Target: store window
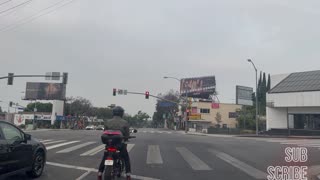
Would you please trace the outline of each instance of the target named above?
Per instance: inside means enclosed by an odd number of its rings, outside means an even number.
[[[207,114],[211,113],[210,112],[210,109],[202,109],[201,107],[200,112],[200,113]]]

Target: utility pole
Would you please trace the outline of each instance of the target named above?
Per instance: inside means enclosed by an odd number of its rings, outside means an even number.
[[[258,128],[259,130],[258,123],[258,80],[257,69],[255,65],[251,59],[248,59],[248,63],[249,61],[253,66],[255,70],[256,82],[256,135],[260,134],[259,133],[259,131]]]

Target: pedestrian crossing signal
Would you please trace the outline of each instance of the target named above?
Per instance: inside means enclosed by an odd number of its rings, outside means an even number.
[[[145,99],[149,99],[149,91],[146,91],[145,94]]]

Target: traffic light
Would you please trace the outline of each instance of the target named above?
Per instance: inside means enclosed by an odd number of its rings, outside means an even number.
[[[115,87],[113,90],[113,96],[116,96],[116,91],[117,91]]]
[[[149,91],[146,91],[145,94],[145,99],[149,99]]]
[[[10,85],[13,85],[13,79],[14,73],[8,73],[8,83],[6,84]]]
[[[63,73],[63,84],[67,84],[68,78],[68,73]]]
[[[9,103],[10,108],[11,107],[13,106],[13,102],[11,100]]]

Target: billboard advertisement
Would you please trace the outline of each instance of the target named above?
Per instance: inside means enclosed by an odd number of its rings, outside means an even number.
[[[27,82],[26,89],[25,99],[28,100],[65,100],[66,91],[66,87],[65,84],[61,83],[47,83],[31,82]]]
[[[253,88],[250,87],[240,86],[237,85],[236,88],[236,104],[241,105],[245,105],[252,106],[253,104],[252,96],[253,92]]]
[[[209,96],[215,93],[216,85],[215,76],[205,76],[207,77],[203,77],[189,78],[181,79],[180,86],[180,93],[182,96],[186,96],[187,95],[189,97],[196,98],[209,99]]]

